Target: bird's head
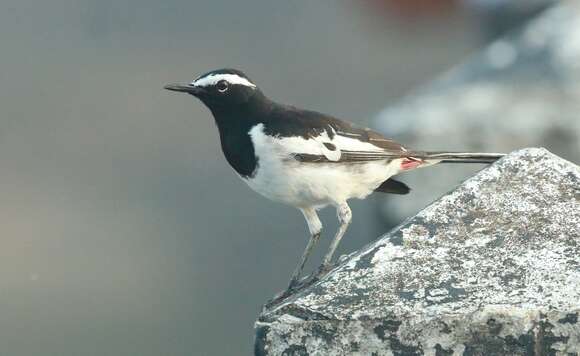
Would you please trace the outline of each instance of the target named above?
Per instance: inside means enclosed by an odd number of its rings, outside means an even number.
[[[188,93],[198,98],[212,111],[224,108],[230,108],[245,104],[255,95],[260,92],[258,88],[243,72],[233,69],[219,69],[203,74],[188,84],[174,84],[166,85],[165,89],[173,91]]]

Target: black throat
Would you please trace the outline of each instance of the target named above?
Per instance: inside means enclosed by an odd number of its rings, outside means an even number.
[[[257,91],[248,101],[238,105],[217,106],[209,105],[219,131],[222,150],[228,162],[240,176],[247,178],[252,177],[255,173],[259,163],[250,137],[249,132],[256,125],[267,121],[267,116],[271,109],[273,104],[270,100],[265,97],[261,92]]]

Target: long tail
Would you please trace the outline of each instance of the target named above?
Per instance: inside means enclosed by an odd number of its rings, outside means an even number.
[[[499,153],[484,153],[462,152],[417,152],[417,156],[415,153],[411,153],[413,158],[417,158],[428,161],[438,161],[442,163],[492,163],[501,158],[505,156],[505,154]]]
[[[417,168],[424,167],[439,163],[482,163],[487,164],[492,163],[506,155],[505,154],[495,153],[480,153],[458,152],[435,152],[413,151],[406,154],[404,159],[401,164],[401,169],[405,171]]]

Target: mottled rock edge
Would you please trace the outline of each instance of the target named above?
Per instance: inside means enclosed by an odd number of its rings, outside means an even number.
[[[474,176],[375,242],[350,256],[321,281],[261,315],[256,323],[256,355],[540,355],[576,355],[580,354],[580,214],[580,167],[542,149],[532,148],[514,152]]]

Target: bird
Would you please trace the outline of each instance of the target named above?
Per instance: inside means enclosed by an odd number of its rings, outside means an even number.
[[[253,190],[271,200],[280,202],[300,210],[305,219],[309,232],[308,242],[296,268],[292,274],[284,295],[288,295],[302,285],[301,276],[305,265],[313,249],[320,239],[323,226],[316,212],[320,209],[330,205],[336,209],[339,227],[314,277],[320,279],[331,269],[333,256],[352,219],[352,213],[348,203],[349,199],[363,199],[375,192],[397,194],[409,194],[409,186],[391,177],[404,172],[440,163],[491,163],[505,155],[500,153],[485,153],[411,150],[377,132],[325,114],[279,103],[269,99],[255,83],[240,70],[227,68],[210,71],[185,84],[171,84],[164,86],[167,90],[189,94],[200,100],[212,113],[218,130],[222,149],[225,158],[240,178]]]

